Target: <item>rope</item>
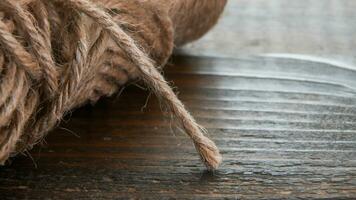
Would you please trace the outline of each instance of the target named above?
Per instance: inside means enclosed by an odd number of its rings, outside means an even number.
[[[109,15],[109,10],[88,0],[23,0],[19,1],[11,0],[1,0],[0,5],[0,10],[3,14],[0,23],[1,65],[0,93],[0,162],[4,162],[12,154],[30,148],[41,140],[61,119],[65,113],[88,100],[115,92],[117,86],[108,85],[108,80],[104,79],[101,66],[106,66],[121,57],[120,63],[125,63],[133,69],[124,71],[128,77],[134,74],[144,82],[170,111],[192,140],[201,158],[208,169],[216,169],[222,160],[218,149],[210,139],[205,136],[205,130],[199,125],[177,97],[156,67],[154,62],[132,36],[128,34],[127,29],[135,25]],[[110,70],[116,72],[108,73],[111,78],[121,70],[112,68],[116,66],[109,66]]]

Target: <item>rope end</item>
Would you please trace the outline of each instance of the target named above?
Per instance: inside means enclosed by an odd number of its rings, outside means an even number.
[[[205,137],[204,136],[203,140],[198,143],[194,143],[197,150],[199,154],[207,169],[207,170],[212,171],[217,170],[220,165],[222,161],[222,157],[217,147],[209,138]]]

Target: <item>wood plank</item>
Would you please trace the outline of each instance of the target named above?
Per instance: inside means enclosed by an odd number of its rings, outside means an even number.
[[[67,115],[57,129],[51,132],[44,142],[26,155],[21,155],[13,159],[11,165],[0,167],[0,199],[177,199],[356,199],[356,60],[354,52],[356,27],[351,25],[356,21],[355,1],[351,0],[303,0],[295,1],[273,0],[231,0],[222,19],[215,29],[201,40],[185,47],[177,52],[180,56],[174,57],[164,71],[165,75],[178,88],[179,96],[199,122],[207,128],[210,136],[220,148],[224,158],[221,168],[213,174],[205,171],[191,142],[179,128],[175,127],[174,120],[163,116],[160,103],[146,91],[131,84],[119,95],[99,101],[95,106],[87,106]]]
[[[180,53],[192,55],[220,57],[235,57],[243,55],[260,55],[273,54],[278,57],[283,56],[307,60],[322,59],[326,62],[335,62],[355,68],[356,68],[356,58],[355,53],[356,39],[354,35],[356,31],[356,14],[354,11],[356,7],[356,1],[352,0],[300,0],[296,1],[274,0],[230,0],[223,17],[215,28],[202,39],[185,47]]]
[[[171,119],[162,116],[160,103],[153,97],[149,98],[148,105],[143,109],[149,93],[133,85],[124,90],[121,96],[102,100],[94,107],[88,105],[67,116],[65,120],[56,130],[51,133],[42,146],[30,152],[38,168],[28,156],[21,156],[14,159],[11,165],[0,168],[0,189],[1,199],[88,199],[139,198],[234,199],[265,199],[298,198],[315,199],[326,198],[353,199],[356,195],[356,106],[355,82],[350,75],[356,73],[350,69],[344,69],[320,63],[257,57],[238,59],[205,58],[181,56],[173,59],[171,65],[167,67],[165,73],[179,89],[180,97],[196,117],[199,122],[207,127],[210,135],[220,148],[224,158],[223,166],[214,173],[207,173],[199,160],[191,141],[176,127]],[[288,81],[275,76],[290,77]],[[249,78],[245,81],[247,73]]]

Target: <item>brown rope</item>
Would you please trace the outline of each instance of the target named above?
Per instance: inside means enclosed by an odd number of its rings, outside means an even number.
[[[150,33],[134,37],[128,34],[127,29],[135,29],[139,25],[123,20],[133,18],[128,14],[118,12],[117,17],[108,14],[108,8],[103,6],[114,4],[109,1],[97,5],[88,0],[1,0],[0,5],[0,10],[3,14],[0,23],[0,36],[1,52],[0,67],[2,75],[0,81],[0,162],[4,162],[11,154],[30,148],[44,137],[44,135],[58,123],[65,113],[89,100],[95,100],[98,96],[109,95],[117,90],[117,84],[108,83],[107,76],[117,81],[128,80],[130,76],[136,76],[142,80],[170,110],[179,123],[194,142],[196,148],[208,169],[215,169],[219,166],[221,159],[218,149],[212,141],[204,135],[204,129],[197,123],[174,93],[154,64],[149,55],[138,46],[140,38],[144,41]],[[171,23],[166,19],[161,21],[155,20],[156,25],[160,27],[162,22]],[[152,16],[158,16],[157,12],[153,12]],[[172,31],[167,27],[167,34]],[[151,39],[154,44],[156,38]]]

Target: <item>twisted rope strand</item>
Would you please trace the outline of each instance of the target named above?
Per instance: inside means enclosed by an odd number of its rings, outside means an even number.
[[[33,79],[38,80],[42,75],[41,70],[38,64],[34,59],[17,40],[13,35],[13,34],[9,32],[5,23],[0,20],[0,42],[2,47],[6,52],[10,54],[12,58],[18,65],[23,67],[26,71]]]
[[[48,40],[44,39],[44,35],[40,34],[37,28],[38,26],[34,24],[34,20],[32,15],[27,11],[22,8],[18,3],[14,3],[14,1],[10,0],[2,0],[0,3],[0,7],[5,8],[6,12],[10,12],[14,18],[17,23],[21,28],[28,39],[31,49],[34,53],[39,64],[44,73],[44,78],[46,79],[45,83],[48,90],[48,95],[52,96],[52,95],[56,93],[58,88],[58,78],[57,80],[58,74],[54,62],[51,55],[51,47],[46,44]],[[41,18],[45,18],[47,16],[41,16]]]
[[[203,129],[197,124],[195,120],[185,108],[182,102],[177,97],[158,70],[154,67],[153,63],[144,52],[139,49],[132,38],[128,35],[114,22],[110,16],[92,3],[86,0],[55,0],[66,3],[69,5],[93,18],[95,22],[99,23],[108,32],[109,32],[115,42],[126,54],[139,70],[141,78],[162,101],[167,105],[183,126],[186,132],[192,139],[201,157],[208,169],[216,169],[219,165],[221,161],[221,156],[217,147],[212,141],[203,134]]]
[[[6,161],[10,154],[30,148],[44,137],[46,133],[58,123],[66,112],[90,99],[95,99],[99,96],[112,94],[119,87],[114,82],[126,82],[128,77],[119,70],[112,70],[116,67],[122,70],[127,68],[127,76],[137,73],[138,77],[153,91],[163,104],[167,106],[193,142],[201,158],[208,169],[216,169],[221,161],[221,156],[217,147],[210,139],[205,136],[206,132],[195,120],[175,94],[146,52],[140,48],[136,42],[121,26],[130,24],[120,19],[116,20],[100,7],[89,0],[18,0],[1,0],[0,5],[0,11],[9,14],[10,18],[15,21],[15,33],[10,32],[7,25],[0,19],[0,43],[6,59],[1,59],[0,65],[5,69],[0,84],[0,93],[5,96],[0,97],[0,156],[0,162]],[[140,32],[143,42],[154,43],[153,32],[143,36]],[[14,76],[20,78],[17,86],[13,80]],[[42,84],[44,88],[36,86],[36,82]],[[43,99],[46,95],[52,97],[44,101]],[[142,26],[144,30],[149,30],[149,27]],[[108,77],[116,81],[110,82]],[[17,39],[14,34],[21,36]],[[156,23],[163,23],[159,19]],[[114,53],[109,53],[112,48]]]

